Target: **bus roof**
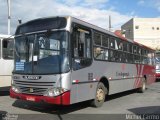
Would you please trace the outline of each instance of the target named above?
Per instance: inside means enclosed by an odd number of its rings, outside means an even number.
[[[14,38],[14,36],[2,34],[0,34],[0,39],[7,38]]]
[[[139,43],[132,40],[128,39],[121,35],[116,33],[117,32],[114,33],[107,30],[98,26],[94,25],[79,19],[72,17],[72,19],[76,20],[77,22],[77,20],[82,22],[87,26],[94,29],[108,34],[116,37],[129,42],[133,43],[137,45],[145,48],[150,50],[155,51],[155,50],[149,47]]]
[[[132,40],[126,38],[119,34],[112,32],[109,31],[105,29],[90,23],[84,21],[74,17],[70,16],[54,16],[50,17],[45,17],[32,20],[29,21],[18,26],[21,26],[28,23],[33,22],[37,20],[43,19],[54,18],[63,17],[67,19],[69,19],[73,22],[81,24],[85,26],[101,32],[104,33],[108,34],[121,39],[137,45],[153,51],[155,51],[155,50],[151,48],[141,44]]]
[[[132,40],[128,39],[123,36],[118,32],[115,32],[116,35],[123,40],[131,42],[137,45],[150,50],[155,51],[155,50],[149,47],[144,45]]]

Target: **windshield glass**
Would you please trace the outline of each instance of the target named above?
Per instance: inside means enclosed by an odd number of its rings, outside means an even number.
[[[160,57],[156,57],[156,63],[160,63]]]
[[[55,32],[36,33],[38,34],[26,35],[20,36],[15,38],[15,66],[14,71],[15,73],[34,74],[55,74],[69,71],[68,46],[68,33],[64,31],[53,31]]]
[[[160,52],[156,52],[156,58],[155,56],[156,60],[156,63],[160,63]]]

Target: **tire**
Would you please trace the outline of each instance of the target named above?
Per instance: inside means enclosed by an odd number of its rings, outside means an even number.
[[[98,83],[96,91],[96,94],[94,99],[91,103],[92,106],[97,108],[102,106],[105,100],[106,95],[108,90],[107,89],[101,81],[100,83]]]
[[[138,87],[138,92],[143,93],[145,92],[146,88],[146,79],[144,77],[142,80],[142,85],[139,89]]]

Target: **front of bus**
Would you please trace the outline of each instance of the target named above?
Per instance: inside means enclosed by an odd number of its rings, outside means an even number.
[[[30,101],[41,102],[41,101],[54,104],[69,105],[70,103],[70,73],[69,46],[68,42],[69,40],[69,33],[66,29],[67,23],[67,18],[63,17],[55,17],[53,18],[46,18],[33,20],[23,24],[18,27],[16,31],[15,40],[15,47],[14,56],[15,54],[14,63],[14,67],[12,79],[12,86],[10,90],[10,97],[18,99],[28,100]]]
[[[158,55],[156,55],[156,79],[160,79],[160,54]]]

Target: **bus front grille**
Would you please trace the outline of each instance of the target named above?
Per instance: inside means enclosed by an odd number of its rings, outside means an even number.
[[[16,86],[18,87],[21,93],[28,94],[40,95],[44,95],[47,91],[49,88],[53,87],[55,82],[32,82],[26,81],[28,82],[24,81],[26,82],[22,81],[14,81]]]
[[[41,88],[27,87],[19,87],[19,88],[21,92],[21,93],[30,94],[40,95],[44,95],[44,94],[47,90],[49,88]]]

